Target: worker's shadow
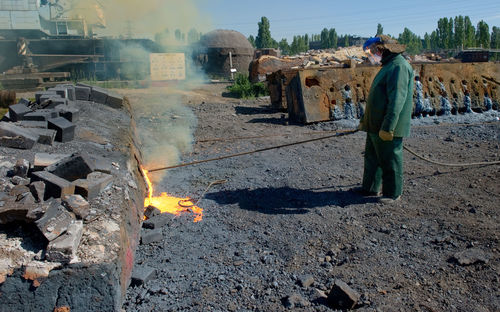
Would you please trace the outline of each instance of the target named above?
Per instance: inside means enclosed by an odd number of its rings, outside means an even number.
[[[278,188],[262,188],[251,190],[246,189],[222,191],[207,194],[206,198],[213,200],[221,205],[238,204],[241,209],[256,211],[266,214],[305,214],[310,209],[318,207],[331,206],[337,206],[344,207],[352,205],[372,203],[376,202],[376,198],[363,197],[351,191],[321,191],[303,190],[286,187]]]

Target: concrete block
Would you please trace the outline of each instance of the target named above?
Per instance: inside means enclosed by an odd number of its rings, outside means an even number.
[[[27,99],[23,98],[21,98],[17,104],[23,104],[27,106],[28,106],[32,103]]]
[[[47,103],[49,103],[44,107],[47,109],[51,109],[56,107],[60,105],[68,105],[69,103],[68,99],[56,97],[57,98],[51,98],[47,99]]]
[[[60,105],[55,108],[60,116],[65,118],[69,121],[74,123],[78,120],[79,116],[79,110],[76,108],[69,105]]]
[[[66,233],[63,234],[49,243],[47,249],[46,255],[46,259],[53,262],[69,263],[70,262],[77,257],[77,251],[82,237],[83,231],[83,222],[79,220],[75,221],[68,226]]]
[[[55,118],[59,117],[59,112],[54,109],[41,109],[33,112],[28,113],[24,115],[23,120],[38,121],[46,121],[49,119]]]
[[[75,187],[75,194],[78,194],[82,196],[88,200],[91,200],[99,196],[99,195],[101,191],[99,184],[100,183],[94,183],[86,179],[80,179],[73,182],[73,183]]]
[[[9,116],[10,120],[14,122],[22,120],[25,115],[32,112],[32,111],[29,107],[24,104],[17,104],[9,106]]]
[[[48,122],[46,121],[37,121],[27,120],[23,120],[15,123],[15,125],[25,128],[29,128],[31,132],[32,129],[46,129],[48,125]]]
[[[40,181],[44,182],[46,186],[45,194],[43,199],[46,200],[51,197],[56,198],[61,198],[66,195],[70,195],[74,194],[75,186],[70,182],[51,173],[47,171],[38,171],[32,173],[32,182]]]
[[[27,178],[30,167],[30,164],[28,160],[24,159],[18,159],[14,167],[13,173],[15,176],[19,176],[25,178]]]
[[[56,137],[56,141],[61,142],[68,142],[74,139],[75,128],[76,126],[72,123],[66,119],[62,117],[58,117],[58,118],[49,119],[48,122],[48,129],[52,129],[57,131]]]
[[[132,272],[131,282],[131,286],[139,286],[147,282],[156,278],[156,269],[153,268],[148,266],[142,266],[138,267],[136,266]]]
[[[102,172],[107,174],[111,174],[112,170],[112,168],[111,161],[109,161],[101,157],[91,157],[94,159],[95,167],[95,171],[97,171]]]
[[[349,310],[354,308],[359,300],[360,296],[359,293],[354,290],[350,287],[344,282],[340,280],[336,280],[334,285],[331,290],[328,296],[327,301],[330,306],[335,309],[344,309]]]
[[[50,205],[45,213],[42,218],[41,218],[35,222],[38,228],[41,232],[47,239],[49,242],[52,241],[61,235],[66,232],[69,226],[76,221],[71,213],[66,210],[66,208],[61,205]]]
[[[0,146],[15,148],[20,149],[31,149],[38,140],[39,136],[35,134],[28,130],[10,123],[0,122]]]
[[[82,152],[83,153],[76,153],[53,164],[45,168],[44,170],[53,174],[68,181],[75,181],[75,180],[87,178],[88,175],[94,171],[95,167],[93,160],[86,153]],[[101,182],[97,176],[95,180]]]
[[[165,213],[166,214],[161,214],[144,221],[142,227],[146,229],[159,229],[170,223],[171,220],[173,219],[174,215]]]
[[[145,229],[143,229],[141,233],[141,244],[145,245],[156,242],[161,241],[163,238],[162,230],[163,229],[160,228],[151,230]]]
[[[36,103],[41,104],[41,97],[44,96],[50,96],[48,95],[54,96],[58,94],[54,91],[39,91],[41,92],[36,92],[35,95]]]
[[[144,214],[144,216],[149,219],[154,217],[155,216],[161,215],[161,211],[157,208],[153,206],[149,206],[145,209]]]
[[[45,187],[45,183],[41,181],[37,181],[30,184],[30,190],[34,197],[37,202],[42,202],[44,201]]]
[[[122,108],[123,106],[123,96],[120,95],[116,93],[108,91],[107,93],[108,97],[107,95],[106,105],[115,108]]]
[[[90,213],[90,206],[88,202],[80,195],[75,194],[77,195],[69,195],[64,197],[63,199],[63,203],[66,208],[67,206],[67,209],[75,214],[77,218],[81,219],[85,219]]]
[[[54,92],[62,98],[67,99],[68,99],[68,93],[67,88],[63,87],[55,87],[53,88],[49,88],[48,91],[52,91]]]
[[[34,159],[34,170],[37,171],[43,170],[44,168],[58,162],[63,159],[72,156],[68,154],[58,154],[40,153],[36,153]]]
[[[75,94],[76,100],[89,101],[90,99],[92,87],[81,86],[77,86],[79,85],[75,86]]]
[[[95,171],[87,175],[87,180],[98,185],[99,185],[100,190],[102,191],[108,187],[112,183],[114,178],[112,175],[101,172]]]
[[[107,102],[108,95],[108,91],[105,89],[98,87],[92,87],[91,95],[92,99],[95,103],[106,104]]]
[[[56,130],[48,129],[34,128],[29,130],[38,135],[39,135],[38,143],[46,145],[53,145],[57,132]]]
[[[77,100],[76,99],[75,94],[75,86],[72,84],[59,84],[58,86],[57,84],[55,88],[63,88],[67,89],[68,100],[73,101]]]

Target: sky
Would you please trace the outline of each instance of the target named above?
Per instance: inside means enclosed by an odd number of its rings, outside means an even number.
[[[278,41],[285,38],[290,42],[294,35],[313,34],[319,34],[323,28],[335,28],[338,34],[348,34],[369,37],[375,35],[378,23],[382,24],[385,33],[397,37],[407,27],[413,32],[422,37],[426,32],[430,33],[437,28],[437,22],[441,17],[469,16],[475,27],[479,21],[483,20],[490,26],[500,26],[500,0],[432,0],[410,1],[384,0],[372,1],[358,0],[354,1],[318,0],[305,1],[301,0],[255,0],[251,1],[235,0],[196,0],[200,13],[207,14],[211,21],[212,29],[229,29],[238,31],[247,36],[251,35],[256,36],[260,19],[263,15],[270,20],[271,36]]]

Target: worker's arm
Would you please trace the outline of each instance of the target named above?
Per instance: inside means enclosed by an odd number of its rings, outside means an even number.
[[[403,108],[407,98],[408,92],[410,74],[406,68],[402,65],[400,65],[395,67],[392,73],[387,78],[387,99],[388,101],[385,116],[380,130],[389,133],[393,133],[399,120],[399,116]]]

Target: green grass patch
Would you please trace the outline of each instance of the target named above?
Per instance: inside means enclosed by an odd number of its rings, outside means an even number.
[[[226,88],[230,91],[230,93],[236,97],[246,99],[258,97],[265,96],[269,95],[269,91],[266,85],[262,82],[256,83],[251,83],[248,77],[242,74],[237,74],[234,84]]]
[[[2,117],[8,112],[8,108],[0,108],[0,118]]]

